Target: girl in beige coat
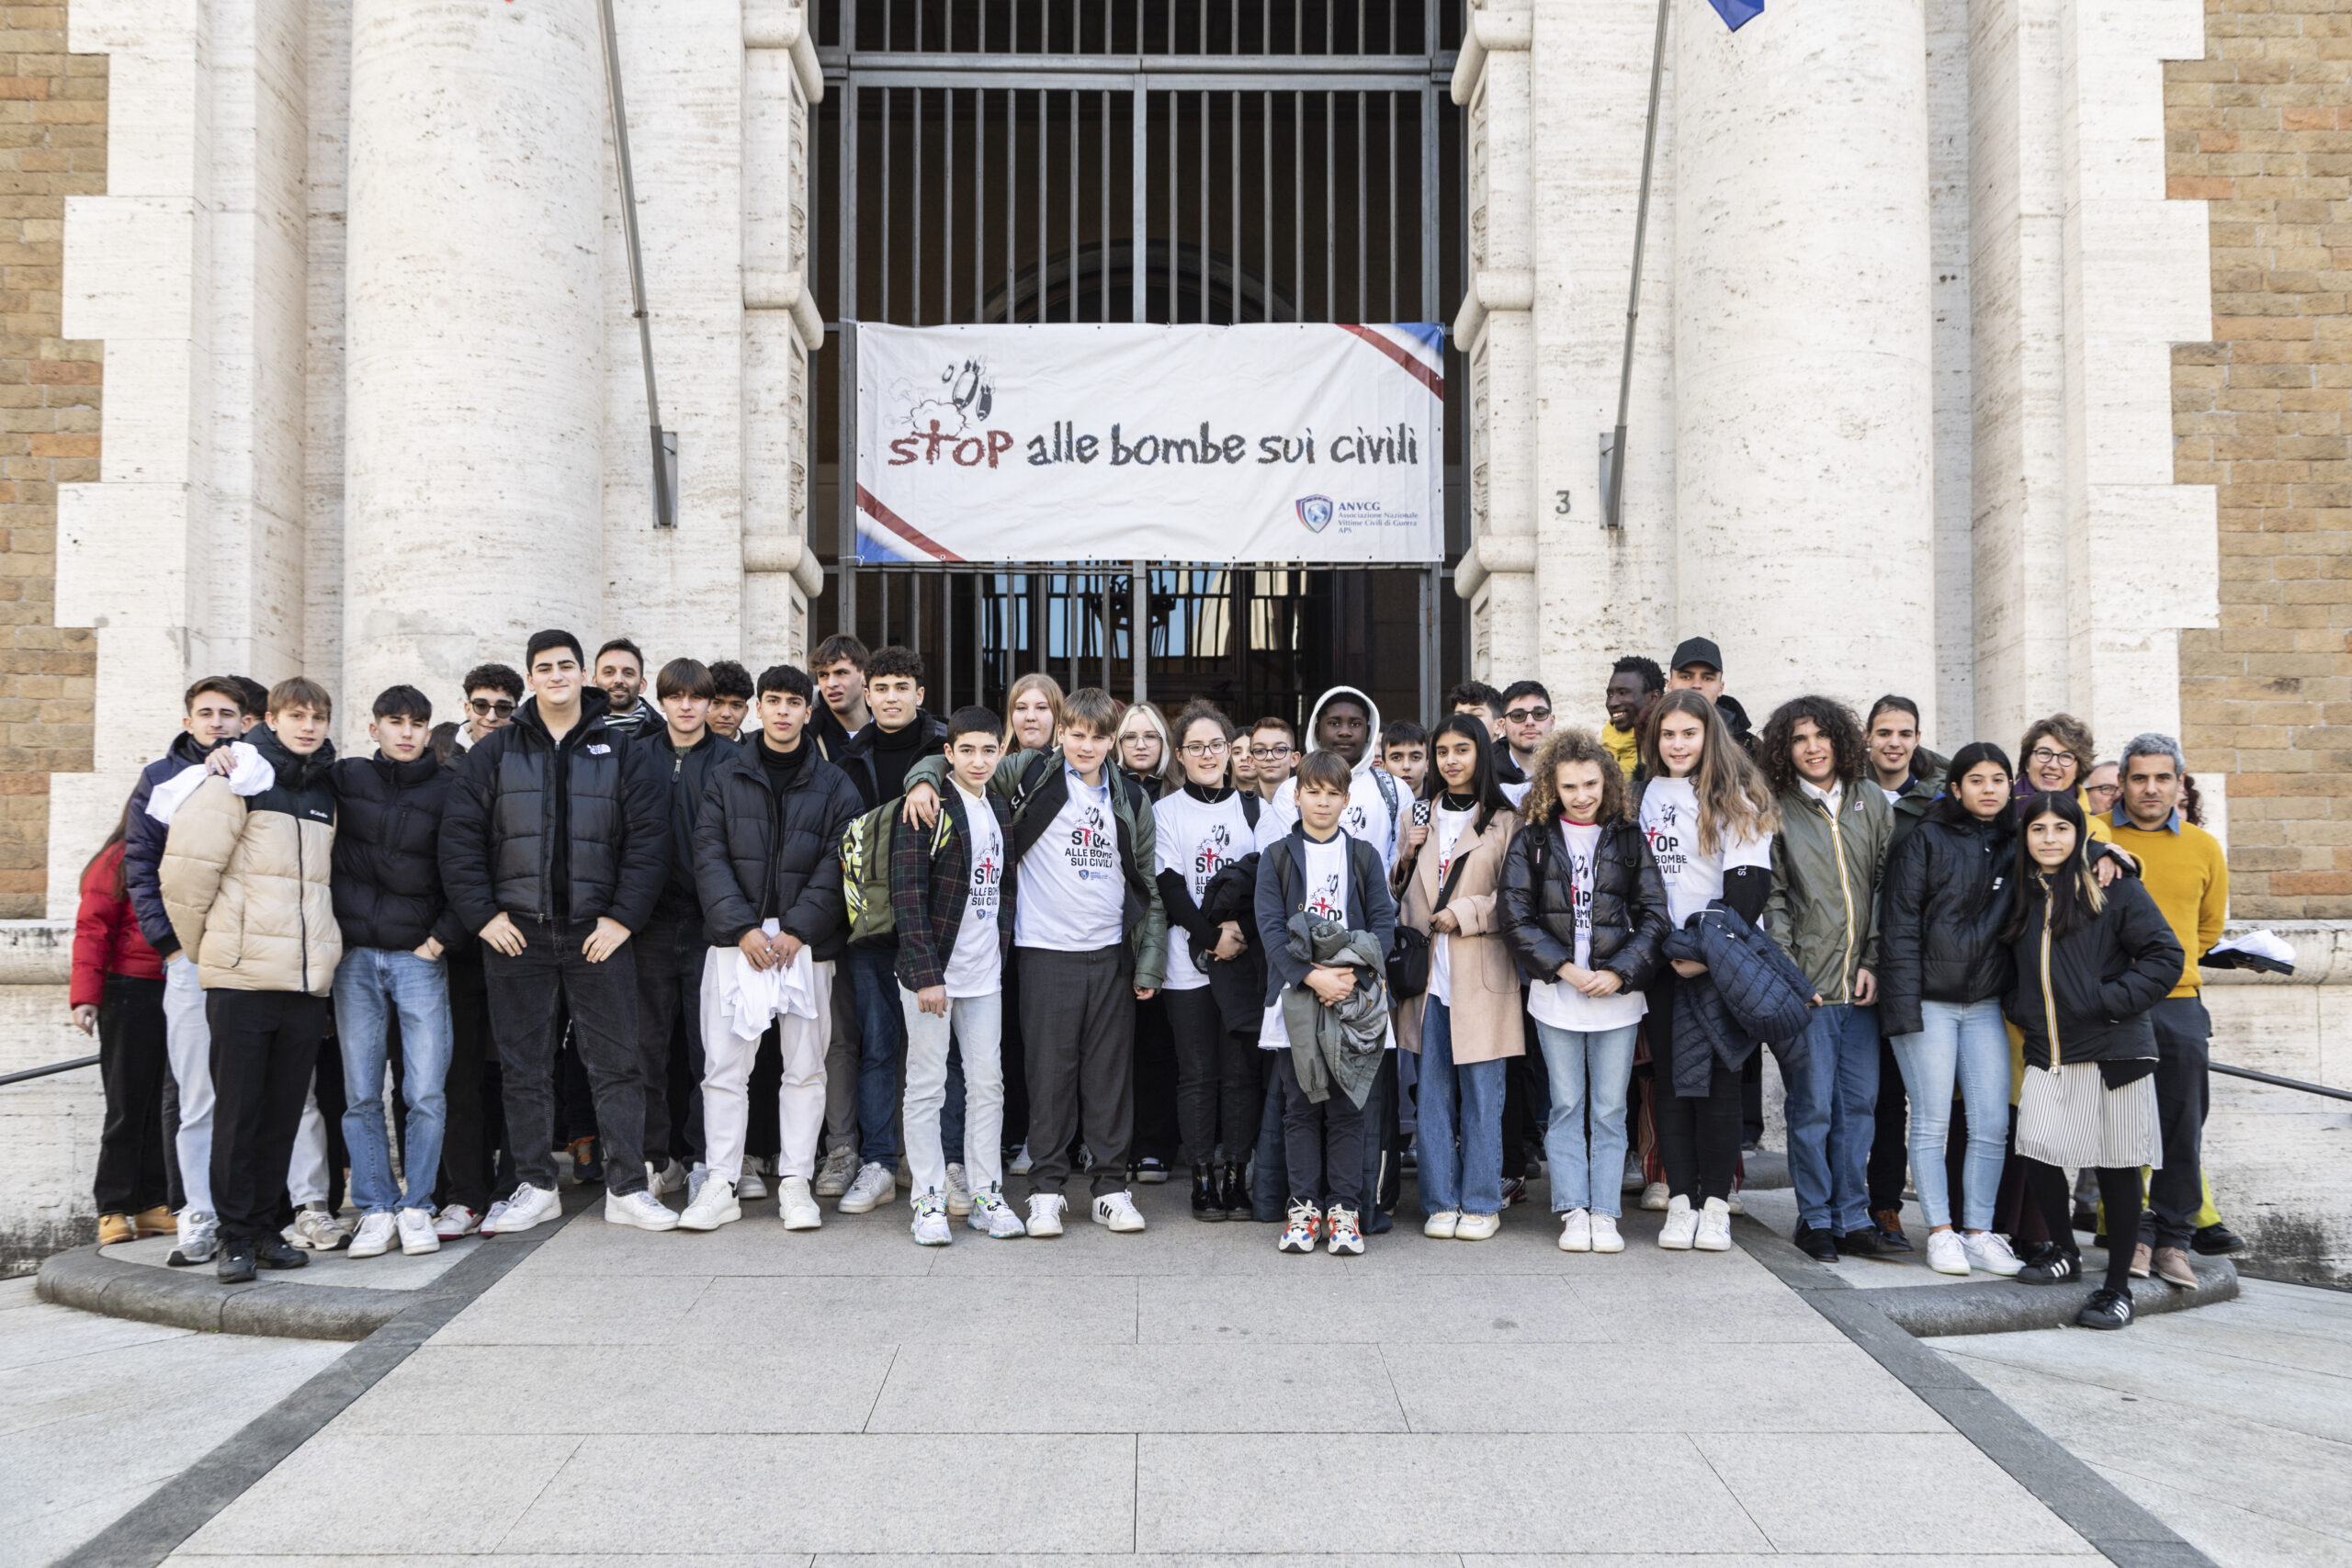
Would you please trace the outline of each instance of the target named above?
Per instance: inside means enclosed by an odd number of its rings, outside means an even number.
[[[1430,1237],[1483,1240],[1497,1233],[1501,1207],[1501,1126],[1507,1059],[1524,1054],[1518,971],[1500,931],[1497,895],[1504,854],[1518,824],[1495,779],[1486,726],[1471,716],[1455,715],[1441,725],[1432,739],[1431,768],[1424,787],[1428,833],[1401,868],[1400,923],[1430,938],[1430,979],[1426,993],[1401,1005],[1396,1021],[1399,1043],[1419,1053],[1418,1179]]]

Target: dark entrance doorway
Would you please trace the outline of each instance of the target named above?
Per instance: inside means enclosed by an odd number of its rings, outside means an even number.
[[[908,642],[931,664],[930,705],[999,705],[1012,678],[1032,670],[1165,704],[1207,695],[1241,722],[1268,712],[1300,720],[1316,693],[1335,681],[1363,685],[1390,715],[1427,714],[1461,665],[1460,606],[1446,580],[1462,543],[1463,378],[1449,367],[1446,432],[1447,569],[1227,568],[1177,561],[956,567],[864,559],[840,475],[855,445],[852,369],[856,323],[1116,321],[1186,322],[1436,321],[1461,292],[1464,217],[1460,118],[1446,95],[1462,0],[827,0],[814,8],[827,96],[813,114],[813,283],[831,342],[814,360],[812,535],[832,583],[814,609],[816,634],[848,628],[870,644]]]

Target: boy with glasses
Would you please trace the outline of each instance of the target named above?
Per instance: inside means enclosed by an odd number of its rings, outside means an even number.
[[[466,693],[461,718],[445,722],[433,728],[431,744],[438,759],[446,762],[469,750],[491,734],[511,723],[524,694],[522,676],[506,665],[492,662],[477,666],[466,674],[461,687]]]
[[[1248,753],[1253,775],[1249,786],[1264,801],[1272,801],[1291,775],[1295,761],[1295,732],[1288,721],[1273,715],[1254,721],[1248,735]]]
[[[1513,683],[1503,694],[1504,755],[1498,756],[1498,778],[1507,797],[1516,808],[1526,795],[1535,752],[1554,727],[1554,714],[1547,690],[1538,681],[1527,680]]]

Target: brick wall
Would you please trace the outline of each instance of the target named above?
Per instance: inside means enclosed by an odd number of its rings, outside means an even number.
[[[64,5],[6,5],[0,11],[0,918],[36,918],[45,911],[49,773],[92,769],[95,632],[54,626],[56,497],[59,484],[97,480],[102,344],[60,338],[63,211],[68,195],[102,193],[105,187],[107,62],[103,55],[67,55]]]
[[[2176,479],[2220,486],[2220,626],[2182,636],[2183,739],[2193,773],[2227,773],[2233,914],[2247,918],[2352,918],[2352,0],[2207,0],[2207,58],[2166,65],[2168,195],[2210,203],[2214,341],[2175,346]]]

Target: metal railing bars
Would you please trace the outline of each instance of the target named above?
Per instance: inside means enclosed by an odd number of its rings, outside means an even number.
[[[101,1059],[98,1055],[93,1055],[0,1076],[0,1087],[30,1080],[98,1065]]]

